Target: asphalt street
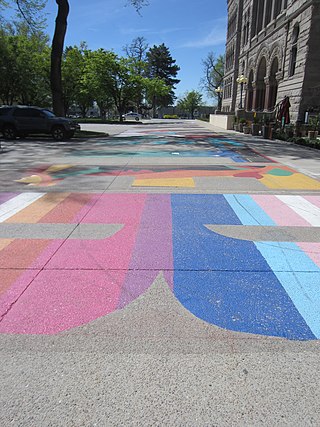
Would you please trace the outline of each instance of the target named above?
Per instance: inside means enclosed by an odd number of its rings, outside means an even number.
[[[1,140],[0,163],[0,341],[1,363],[0,426],[66,426],[320,426],[320,151],[280,141],[270,141],[212,127],[205,122],[186,120],[149,120],[142,123],[119,125],[82,125],[82,129],[107,132],[110,136],[57,143],[50,139],[18,139],[14,142]]]

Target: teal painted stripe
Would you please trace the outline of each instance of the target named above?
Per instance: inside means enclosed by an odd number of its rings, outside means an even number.
[[[250,196],[246,195],[231,195],[224,195],[224,196],[244,226],[245,225],[264,225],[262,226],[272,225],[272,226],[276,225],[273,221],[254,200]]]
[[[315,336],[320,339],[320,269],[295,243],[281,242],[255,242],[256,246],[289,296],[295,306]],[[244,195],[225,195],[226,199],[237,215],[243,225],[276,225],[271,219],[255,201],[250,196]]]
[[[293,243],[257,242],[256,246],[269,265],[301,315],[315,336],[320,339],[320,269],[298,246]]]

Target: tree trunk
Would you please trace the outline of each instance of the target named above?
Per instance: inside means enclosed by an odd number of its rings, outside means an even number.
[[[64,43],[65,36],[67,28],[67,20],[69,12],[69,5],[68,0],[56,0],[58,7],[58,11],[56,19],[54,35],[52,42],[51,61],[51,71],[50,76],[52,97],[53,109],[54,113],[59,116],[64,116],[65,114],[62,85],[61,68]]]

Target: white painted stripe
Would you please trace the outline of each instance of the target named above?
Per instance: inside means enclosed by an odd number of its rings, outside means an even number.
[[[296,212],[296,213],[307,221],[308,221],[310,225],[315,226],[320,226],[320,208],[314,205],[300,196],[289,196],[286,195],[282,196],[275,196],[284,203],[291,209]]]
[[[0,223],[6,220],[30,205],[37,200],[44,196],[47,193],[33,193],[22,193],[15,197],[0,205]]]

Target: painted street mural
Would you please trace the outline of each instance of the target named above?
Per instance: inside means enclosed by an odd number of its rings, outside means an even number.
[[[47,193],[0,193],[0,332],[18,334],[55,334],[87,323],[124,307],[144,293],[161,273],[181,304],[194,315],[211,324],[230,330],[297,340],[312,340],[320,338],[320,196],[212,194],[147,194]],[[262,167],[251,172],[264,178],[277,179],[282,173],[267,174],[273,170]],[[251,173],[247,169],[217,169],[214,173]],[[53,180],[66,169],[53,169],[48,174]],[[156,170],[146,174],[168,173]]]
[[[296,171],[289,167],[277,165],[254,165],[239,166],[227,165],[197,166],[191,167],[184,166],[180,167],[159,166],[127,167],[93,166],[64,164],[62,165],[44,165],[29,171],[29,175],[15,181],[19,183],[31,186],[47,187],[56,185],[68,178],[78,177],[78,179],[82,177],[118,177],[125,176],[132,177],[131,187],[186,187],[197,188],[196,178],[207,178],[210,186],[210,178],[218,179],[235,178],[247,178],[256,180],[264,188],[270,189],[313,190],[320,189],[320,182]]]

